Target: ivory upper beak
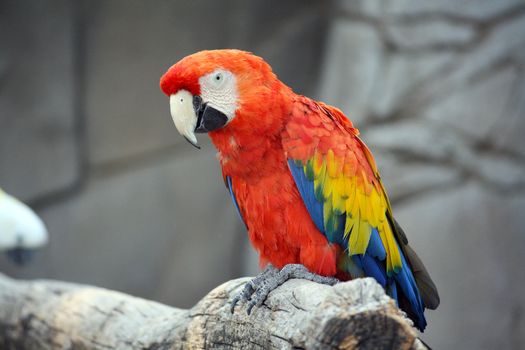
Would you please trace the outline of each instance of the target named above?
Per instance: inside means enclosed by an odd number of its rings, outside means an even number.
[[[191,93],[186,90],[180,90],[175,94],[170,95],[170,112],[175,125],[179,133],[187,139],[192,144],[196,147],[199,148],[195,134],[195,130],[197,122],[197,117],[193,105],[193,97]]]

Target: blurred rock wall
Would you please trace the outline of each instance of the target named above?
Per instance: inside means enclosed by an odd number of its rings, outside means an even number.
[[[158,89],[158,78],[173,63],[185,55],[202,49],[234,47],[250,50],[266,58],[283,81],[303,93],[340,107],[355,123],[376,156],[397,217],[437,283],[443,301],[438,311],[428,312],[429,326],[423,338],[436,348],[492,349],[497,347],[518,348],[525,343],[525,307],[521,297],[525,291],[525,270],[521,267],[525,248],[525,6],[522,1],[456,0],[425,2],[411,0],[377,1],[173,1],[56,1],[52,2],[4,0],[0,2],[0,166],[0,186],[32,204],[45,219],[51,234],[51,243],[28,268],[14,268],[0,256],[0,270],[21,278],[45,277],[98,285],[184,307],[192,304],[214,286],[230,278],[257,272],[257,263],[223,185],[213,148],[202,136],[203,150],[196,151],[180,139],[169,117],[167,100]]]
[[[523,266],[525,242],[525,4],[521,1],[364,1],[340,1],[329,35],[320,93],[322,100],[341,107],[361,130],[363,137],[374,153],[394,206],[394,213],[406,231],[410,241],[428,267],[440,291],[441,307],[427,313],[429,324],[423,338],[436,349],[515,349],[525,347],[525,270]]]

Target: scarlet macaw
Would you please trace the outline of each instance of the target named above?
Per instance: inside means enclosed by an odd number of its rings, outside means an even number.
[[[249,301],[248,313],[254,305],[260,305],[271,290],[289,278],[306,278],[322,283],[332,284],[337,281],[366,276],[373,276],[422,331],[426,325],[424,307],[434,309],[440,304],[437,290],[421,261],[408,244],[405,234],[394,219],[389,201],[372,154],[359,137],[359,132],[339,109],[297,94],[279,80],[263,59],[247,52],[236,50],[200,51],[184,58],[170,68],[161,78],[160,85],[163,92],[169,96],[171,114],[177,129],[191,143],[197,147],[196,133],[207,132],[217,149],[225,183],[235,206],[248,231],[251,242],[260,255],[261,266],[267,266],[263,274],[255,278],[233,302],[233,308],[239,299]]]

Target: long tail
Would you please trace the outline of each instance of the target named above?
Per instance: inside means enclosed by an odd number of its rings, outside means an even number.
[[[404,232],[393,219],[391,225],[396,236],[396,240],[400,249],[402,264],[401,269],[390,275],[385,270],[385,252],[377,231],[373,229],[366,253],[362,255],[354,255],[349,259],[345,259],[344,268],[353,278],[364,276],[374,277],[385,289],[388,295],[392,297],[414,322],[417,328],[423,331],[427,325],[424,313],[425,308],[434,309],[439,305],[439,296],[437,290],[428,273],[418,256],[409,245]]]
[[[397,293],[397,299],[399,307],[404,310],[407,314],[415,323],[418,328],[423,331],[426,325],[424,313],[424,308],[435,309],[439,306],[440,300],[437,289],[429,274],[421,260],[415,252],[410,246],[403,230],[394,218],[389,218],[399,246],[402,252],[403,267],[401,275],[406,278],[396,278],[396,282],[398,282],[404,293]]]
[[[393,220],[393,226],[400,245],[411,268],[417,285],[419,289],[425,307],[434,310],[440,305],[440,298],[436,287],[424,265],[416,253],[410,246],[404,232],[396,220]]]

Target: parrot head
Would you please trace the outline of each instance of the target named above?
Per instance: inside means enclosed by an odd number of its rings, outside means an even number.
[[[179,133],[187,139],[195,147],[199,148],[195,133],[210,133],[210,136],[228,130],[237,134],[253,134],[270,133],[278,128],[279,121],[271,118],[258,118],[257,116],[265,115],[265,110],[279,107],[276,95],[283,96],[283,94],[274,94],[278,90],[290,90],[284,84],[279,81],[269,66],[263,59],[245,51],[228,49],[220,50],[201,51],[186,57],[175,64],[161,77],[160,84],[161,89],[169,98],[171,116]]]

